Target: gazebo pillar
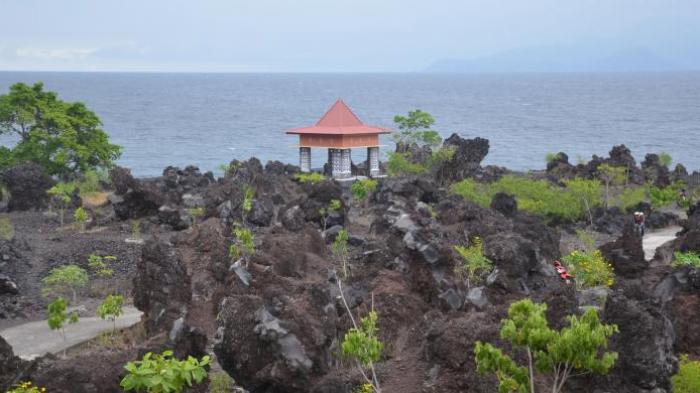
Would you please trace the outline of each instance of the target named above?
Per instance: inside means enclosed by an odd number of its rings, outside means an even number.
[[[301,172],[310,172],[311,170],[311,148],[309,147],[300,147],[299,150],[300,166]]]
[[[333,149],[328,149],[329,153],[329,162],[331,169],[333,178],[347,178],[352,176],[351,167],[351,149],[339,149],[331,148]]]
[[[379,146],[373,147],[367,147],[367,163],[368,173],[370,177],[378,176],[380,172],[379,167]]]

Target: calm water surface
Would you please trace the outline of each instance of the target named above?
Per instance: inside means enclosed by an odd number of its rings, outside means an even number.
[[[159,175],[165,166],[194,164],[205,170],[216,170],[219,164],[256,155],[261,161],[274,160],[297,163],[296,137],[283,134],[286,129],[315,123],[337,97],[342,97],[366,123],[392,127],[393,115],[417,108],[430,112],[437,120],[435,127],[444,137],[456,132],[465,137],[481,136],[491,140],[491,150],[485,162],[517,169],[543,168],[546,152],[566,151],[573,160],[607,154],[613,144],[625,143],[640,161],[647,152],[667,151],[690,169],[700,169],[700,73],[546,74],[437,75],[431,74],[176,74],[124,73],[34,73],[0,72],[0,92],[5,93],[12,83],[43,81],[47,89],[55,91],[64,99],[83,101],[98,114],[111,138],[125,149],[119,163],[129,167],[138,176]],[[327,153],[313,150],[313,166],[321,166]],[[355,161],[364,160],[364,152],[353,153]],[[13,140],[3,136],[0,144],[11,145]],[[385,151],[392,144],[387,137]]]

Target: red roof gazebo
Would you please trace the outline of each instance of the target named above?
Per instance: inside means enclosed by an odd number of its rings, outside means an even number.
[[[299,134],[300,165],[302,172],[309,172],[311,168],[311,156],[310,151],[312,147],[328,148],[328,158],[334,178],[344,178],[351,177],[351,148],[367,148],[367,163],[369,177],[379,175],[379,134],[391,133],[389,129],[375,126],[365,125],[342,100],[338,99],[335,103],[315,125],[289,130],[287,134]]]

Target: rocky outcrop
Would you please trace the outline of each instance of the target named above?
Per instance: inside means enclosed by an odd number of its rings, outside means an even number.
[[[190,276],[182,261],[181,256],[174,246],[158,238],[147,241],[142,251],[142,257],[137,264],[137,273],[134,279],[134,305],[145,314],[146,327],[150,330],[161,330],[170,331],[175,321],[187,314],[189,304],[192,294],[191,289]]]
[[[22,360],[18,357],[14,355],[12,348],[1,336],[0,338],[0,390],[3,391],[9,390],[12,385],[20,381],[24,380],[33,367],[33,364]]]
[[[0,183],[3,183],[9,192],[10,198],[7,207],[9,211],[41,210],[47,207],[49,202],[49,198],[47,191],[56,183],[45,171],[40,165],[33,163],[26,163],[8,169],[0,174]]]
[[[629,297],[629,294],[614,292],[608,297],[605,307],[605,319],[607,323],[613,323],[617,325],[620,332],[612,337],[610,349],[618,352],[619,357],[616,363],[607,379],[616,392],[672,392],[670,378],[677,370],[677,360],[674,355],[673,344],[675,337],[672,323],[653,300],[646,298]]]
[[[659,155],[655,154],[647,154],[644,161],[642,161],[641,166],[647,181],[652,183],[658,187],[665,187],[671,184],[671,179],[669,171],[666,166],[661,164]]]
[[[640,276],[649,266],[649,262],[645,260],[641,237],[637,232],[633,223],[629,219],[623,230],[623,234],[615,241],[604,245],[599,248],[606,260],[610,261],[616,274],[626,278],[635,278]]]
[[[483,138],[465,139],[461,137],[458,134],[454,133],[444,141],[443,147],[453,149],[454,153],[450,160],[442,164],[438,171],[438,180],[445,185],[472,176],[477,173],[483,160],[487,155],[489,151],[489,141]]]

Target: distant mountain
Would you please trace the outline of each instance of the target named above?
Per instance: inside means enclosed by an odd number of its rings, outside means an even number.
[[[618,50],[590,46],[588,47],[533,47],[516,49],[470,60],[454,59],[445,59],[436,61],[426,68],[424,72],[445,73],[504,72],[550,72],[617,71],[659,71],[689,69],[687,65],[680,65],[642,47]]]

